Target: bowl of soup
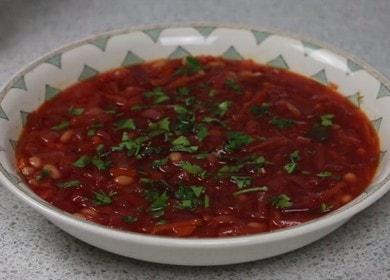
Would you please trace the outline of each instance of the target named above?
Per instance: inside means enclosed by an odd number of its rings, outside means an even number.
[[[2,128],[0,168],[2,182],[15,194],[66,232],[94,246],[125,256],[154,262],[185,265],[216,265],[238,263],[269,257],[296,249],[317,240],[339,227],[354,215],[379,199],[388,189],[389,167],[386,152],[390,116],[385,109],[390,95],[388,81],[369,66],[349,56],[317,42],[273,32],[235,26],[195,25],[155,26],[115,31],[97,35],[58,49],[40,58],[15,75],[1,90],[0,124]]]

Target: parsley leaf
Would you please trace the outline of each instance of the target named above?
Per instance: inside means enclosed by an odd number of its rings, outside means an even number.
[[[300,160],[299,151],[297,150],[290,154],[290,162],[284,166],[284,168],[287,172],[289,174],[293,173],[296,170],[297,166],[297,161]]]
[[[218,177],[222,177],[229,176],[230,174],[239,172],[240,170],[243,166],[244,165],[241,164],[237,165],[225,165],[218,170],[217,175]]]
[[[57,183],[56,185],[61,188],[67,188],[78,187],[80,185],[80,181],[76,180],[68,180],[70,181],[60,182],[62,183]]]
[[[202,70],[202,65],[197,58],[191,56],[187,56],[185,59],[184,64],[182,67],[177,70],[175,74],[178,75],[191,75],[196,73]]]
[[[134,223],[138,221],[138,218],[130,215],[125,215],[127,216],[123,216],[122,219],[123,222],[130,224]]]
[[[53,130],[58,131],[60,131],[66,129],[70,126],[70,122],[69,121],[65,121],[61,123],[50,128]]]
[[[200,199],[201,194],[205,191],[203,186],[189,186],[191,187],[180,186],[176,192],[175,193],[175,197],[180,200],[179,205],[178,203],[179,208],[184,209],[193,209],[197,207],[203,203]]]
[[[83,114],[83,113],[85,109],[83,108],[76,108],[72,106],[72,107],[69,108],[68,112],[72,115],[77,116]]]
[[[133,120],[134,119],[128,118],[130,119],[125,119],[121,120],[116,123],[115,122],[116,130],[135,130],[136,128],[135,124]]]
[[[163,158],[163,159],[154,160],[152,164],[152,165],[154,168],[158,168],[163,166],[167,164],[168,160],[167,158]]]
[[[321,122],[320,122],[322,126],[327,127],[331,127],[333,125],[333,121],[334,115],[332,114],[326,114],[321,116],[320,115]]]
[[[183,170],[190,174],[197,175],[198,175],[202,178],[204,178],[206,176],[206,172],[203,168],[198,165],[194,164],[191,164],[191,163],[187,161],[184,161],[179,164],[179,165]]]
[[[82,155],[79,159],[74,162],[73,161],[73,166],[80,168],[83,168],[87,166],[90,162],[91,161],[90,156],[86,155]]]
[[[93,202],[96,205],[107,205],[111,204],[113,200],[112,199],[110,195],[105,193],[106,192],[101,191],[100,192],[96,192],[94,193]]]
[[[154,195],[153,200],[149,208],[149,209],[151,213],[154,218],[158,218],[164,215],[165,208],[167,207],[169,198],[166,191],[164,191],[160,196],[158,193]]]
[[[207,137],[208,133],[208,129],[205,124],[200,123],[195,125],[195,130],[197,138],[201,141],[202,141]]]
[[[291,201],[290,197],[284,194],[281,194],[281,195],[274,197],[271,200],[272,205],[277,208],[282,209],[287,208],[292,206],[293,204]]]
[[[170,130],[170,121],[168,117],[165,117],[157,122],[149,124],[149,129],[154,130],[161,130],[167,132],[171,131]]]
[[[158,87],[151,91],[145,92],[144,95],[147,98],[152,98],[154,103],[157,104],[163,103],[164,102],[170,99],[170,97],[166,95],[162,89]]]
[[[134,155],[138,158],[141,151],[142,145],[144,142],[149,140],[149,137],[145,136],[141,136],[137,138],[133,139],[130,139],[127,132],[122,133],[122,139],[121,144],[120,142],[118,146],[111,147],[112,151],[120,151],[127,150],[128,157],[129,156]]]
[[[229,133],[228,131],[228,140],[225,146],[225,150],[229,152],[232,152],[237,150],[248,144],[250,144],[253,140],[254,139],[250,136],[241,132],[234,131],[230,131]]]
[[[175,146],[170,149],[172,151],[179,151],[192,153],[197,151],[198,150],[198,146],[191,146],[191,144],[187,137],[183,136],[179,136],[179,137],[172,141],[172,144]]]
[[[317,174],[317,176],[321,178],[331,177],[332,176],[332,172],[328,171],[323,171]]]
[[[233,193],[233,196],[238,196],[246,193],[257,192],[264,192],[268,191],[268,187],[267,186],[263,186],[261,187],[256,187],[244,189],[237,191]]]
[[[184,114],[188,112],[188,111],[184,106],[180,105],[175,105],[174,108],[175,112],[180,114]]]
[[[225,82],[224,82],[227,87],[235,92],[241,92],[242,89],[240,84],[234,79],[226,79]]]
[[[190,90],[186,87],[181,87],[177,89],[177,94],[181,96],[188,96],[190,94]]]
[[[231,176],[231,181],[237,185],[239,189],[242,189],[247,187],[251,185],[251,177],[247,176]]]
[[[268,113],[269,112],[270,104],[268,103],[263,103],[260,105],[255,105],[250,108],[250,111],[254,116],[259,117],[257,116],[262,116]]]
[[[286,128],[290,127],[295,124],[295,121],[290,119],[286,119],[277,117],[275,117],[269,122],[272,124],[276,126],[280,129]]]
[[[42,181],[43,180],[51,175],[51,171],[47,169],[42,169],[42,171],[36,176],[36,180],[38,181]]]
[[[225,101],[221,103],[220,103],[217,108],[217,115],[221,116],[225,115],[225,114],[228,110],[231,105],[232,102],[230,101]]]

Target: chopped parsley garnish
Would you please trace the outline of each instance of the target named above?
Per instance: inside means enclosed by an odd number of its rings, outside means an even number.
[[[320,209],[321,213],[325,213],[331,211],[331,209],[334,207],[331,205],[329,205],[325,203],[321,203],[320,205]]]
[[[87,136],[92,136],[96,135],[96,131],[98,128],[102,128],[103,126],[103,124],[101,123],[96,123],[92,125],[91,125],[88,130],[87,132]]]
[[[242,89],[240,84],[234,79],[226,79],[225,82],[224,82],[227,87],[232,90],[238,93],[239,91],[240,93]]]
[[[190,90],[186,87],[181,87],[177,89],[177,94],[181,96],[188,96],[190,94]]]
[[[277,117],[275,117],[269,122],[272,124],[276,126],[280,129],[286,128],[290,127],[295,124],[295,121],[290,119],[286,119]]]
[[[268,187],[267,186],[263,186],[261,187],[256,187],[244,189],[237,191],[233,193],[234,196],[238,196],[246,193],[259,192],[264,192],[268,191]]]
[[[247,176],[231,176],[231,181],[237,185],[239,189],[242,189],[247,187],[251,185],[252,179],[251,181],[251,177]]]
[[[118,146],[116,146],[112,147],[112,151],[121,151],[126,150],[128,156],[134,155],[138,158],[141,151],[142,145],[144,142],[149,140],[149,137],[145,136],[141,136],[134,139],[130,139],[127,132],[122,133],[122,139]]]
[[[176,131],[181,134],[185,134],[190,133],[193,131],[195,123],[195,116],[193,113],[190,113],[186,114],[179,114],[177,120],[175,127]]]
[[[111,166],[111,162],[109,161],[105,161],[102,159],[97,157],[93,157],[91,161],[92,164],[99,170],[106,170]]]
[[[230,101],[223,101],[222,103],[218,104],[217,111],[216,110],[217,115],[221,116],[225,115],[225,114],[228,110],[231,105],[232,102]]]
[[[91,160],[90,156],[86,155],[82,155],[81,157],[74,162],[73,161],[73,166],[80,168],[83,168],[87,166],[91,161]]]
[[[239,165],[225,165],[218,170],[217,175],[219,177],[229,176],[229,175],[233,173],[233,174],[239,172],[240,170],[243,166],[242,164],[237,164]]]
[[[174,108],[175,112],[180,114],[184,114],[188,112],[188,111],[184,106],[180,105],[175,105]]]
[[[209,117],[205,117],[202,121],[206,123],[216,123],[224,127],[226,127],[226,125],[220,120],[216,118]]]
[[[197,138],[201,141],[202,141],[207,137],[208,133],[208,129],[205,124],[200,123],[195,125],[195,130]]]
[[[163,166],[167,164],[168,160],[167,158],[162,158],[164,159],[154,160],[152,164],[152,165],[154,168],[158,168]]]
[[[331,177],[332,176],[332,172],[328,171],[323,171],[317,174],[317,176],[321,178]]]
[[[201,196],[204,191],[204,187],[202,186],[189,186],[191,187],[180,186],[178,190],[175,193],[175,197],[180,200],[178,204],[178,207],[182,209],[193,209],[197,207],[202,204],[202,200],[200,198]]]
[[[115,124],[116,130],[135,130],[136,128],[135,124],[133,120],[134,119],[128,118],[130,119],[125,119],[121,120],[116,123]]]
[[[163,133],[165,132],[169,132],[170,130],[170,121],[168,117],[165,117],[157,122],[151,123],[149,125],[149,129],[155,131],[159,131]]]
[[[168,204],[169,198],[169,197],[166,191],[164,191],[161,195],[154,193],[152,198],[152,202],[149,208],[151,214],[154,218],[158,218],[164,215],[164,211]]]
[[[93,202],[96,205],[108,205],[112,203],[112,196],[111,198],[110,194],[106,194],[105,192],[101,191],[94,193]]]
[[[62,183],[57,183],[56,185],[61,188],[67,188],[78,187],[80,185],[80,181],[76,180],[68,180],[70,181],[60,182]]]
[[[321,126],[327,127],[331,127],[333,124],[334,115],[330,114],[327,114],[320,116],[321,121],[320,122]]]
[[[184,161],[179,164],[179,165],[182,169],[188,173],[193,175],[197,175],[203,178],[206,176],[206,172],[203,168],[198,165],[194,164],[191,164],[191,163],[187,161]]]
[[[186,106],[191,106],[195,104],[196,100],[196,98],[194,97],[189,97],[185,99],[185,102]]]
[[[138,221],[138,218],[130,215],[127,215],[122,217],[122,221],[129,224],[132,224]]]
[[[228,140],[225,146],[225,150],[229,152],[232,152],[238,150],[244,146],[251,143],[253,140],[254,139],[250,136],[241,132],[234,131],[230,131],[226,134],[228,134]]]
[[[73,107],[70,107],[68,111],[71,115],[78,116],[82,114],[83,114],[83,113],[85,109],[83,108],[76,108],[72,106]]]
[[[287,208],[292,206],[293,204],[291,200],[287,195],[283,194],[277,196],[272,198],[271,201],[272,205],[276,208],[282,209]]]
[[[154,103],[157,104],[163,103],[164,102],[170,99],[171,98],[167,95],[165,93],[161,88],[158,87],[151,91],[149,91],[144,93],[144,96],[147,98],[152,98]]]
[[[285,165],[284,166],[285,171],[289,174],[294,173],[297,168],[297,161],[300,160],[299,151],[297,150],[290,154],[290,162]]]
[[[36,176],[36,180],[38,181],[42,181],[43,180],[51,175],[51,171],[46,169],[42,169],[42,171]]]
[[[70,126],[70,122],[69,121],[65,121],[61,123],[50,128],[53,130],[58,131],[60,131],[66,129]]]
[[[191,146],[191,144],[187,137],[183,136],[180,136],[171,142],[174,146],[169,150],[173,151],[177,151],[193,153],[197,151],[198,150],[198,146]]]
[[[257,116],[262,116],[268,113],[269,112],[270,104],[268,103],[263,103],[260,105],[255,105],[250,108],[250,111],[254,116],[259,117]]]
[[[178,75],[191,75],[196,73],[202,70],[202,65],[197,58],[191,56],[187,56],[185,59],[184,64],[182,67],[177,70],[175,74]]]

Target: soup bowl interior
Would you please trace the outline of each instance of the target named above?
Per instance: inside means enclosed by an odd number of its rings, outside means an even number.
[[[143,28],[108,32],[68,45],[46,55],[32,63],[13,77],[1,90],[0,117],[0,177],[6,187],[61,228],[84,241],[106,250],[130,257],[162,263],[194,265],[213,265],[243,262],[272,256],[298,248],[322,237],[335,229],[355,214],[371,204],[385,193],[390,188],[387,183],[390,178],[390,164],[387,152],[390,144],[390,112],[385,109],[390,107],[390,88],[387,80],[370,67],[345,54],[319,43],[277,33],[234,26],[220,26],[213,24],[203,25],[171,26],[152,26]],[[126,232],[108,228],[75,218],[49,204],[33,193],[23,181],[16,171],[14,152],[16,142],[29,114],[47,100],[51,99],[62,90],[73,84],[114,68],[131,65],[161,58],[181,58],[189,55],[212,55],[236,60],[251,59],[257,62],[284,69],[288,69],[317,80],[321,83],[336,85],[340,93],[365,112],[377,131],[381,141],[381,158],[379,168],[372,182],[362,194],[343,207],[319,219],[297,226],[269,233],[242,237],[207,239],[187,239],[158,237]]]

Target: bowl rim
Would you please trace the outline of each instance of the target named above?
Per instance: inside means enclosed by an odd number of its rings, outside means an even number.
[[[20,189],[0,170],[0,182],[18,197],[39,212],[52,219],[61,221],[66,224],[73,224],[74,226],[89,232],[93,232],[109,238],[114,238],[118,240],[130,241],[151,246],[197,248],[201,245],[205,248],[215,248],[249,246],[255,244],[260,244],[297,237],[343,222],[368,207],[390,190],[390,173],[381,181],[378,188],[362,197],[363,193],[353,200],[335,211],[323,216],[298,225],[269,232],[243,236],[204,238],[184,238],[159,236],[115,229],[89,221],[77,218],[62,210],[46,203],[41,199]],[[159,28],[163,29],[174,28],[213,27],[263,32],[312,43],[341,57],[349,59],[361,65],[363,69],[387,87],[390,87],[390,81],[382,74],[365,62],[346,52],[316,39],[271,28],[259,28],[255,26],[235,23],[211,22],[182,22],[176,23],[149,24],[100,32],[94,34],[66,44],[44,54],[23,67],[7,80],[0,90],[0,103],[16,80],[55,55],[88,43],[105,36],[113,36]]]

